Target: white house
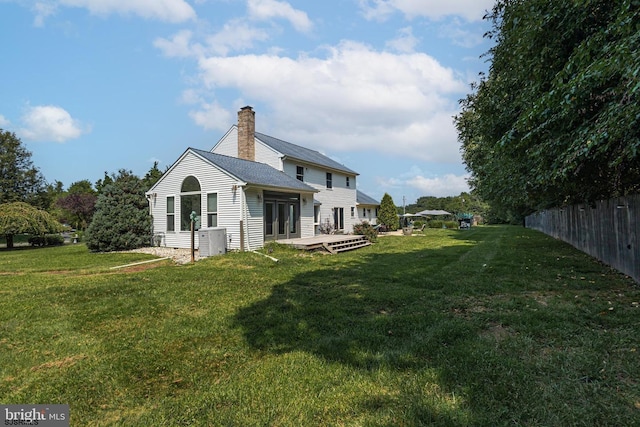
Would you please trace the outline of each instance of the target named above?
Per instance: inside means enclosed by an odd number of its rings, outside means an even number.
[[[316,151],[255,132],[255,113],[251,107],[243,107],[238,114],[238,126],[234,125],[209,152],[189,147],[147,193],[153,220],[154,234],[161,237],[161,244],[169,247],[190,248],[190,213],[196,211],[196,227],[225,227],[228,248],[251,250],[262,247],[265,241],[301,237],[311,237],[320,233],[319,226],[330,224],[337,232],[350,233],[354,224],[366,220],[375,225],[377,218],[378,202],[355,188],[358,173]]]

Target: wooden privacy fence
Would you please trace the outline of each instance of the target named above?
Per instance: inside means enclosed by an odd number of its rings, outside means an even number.
[[[578,249],[590,255],[633,278],[636,282],[640,283],[640,194],[618,198],[597,202],[592,205],[577,205],[540,211],[525,218],[525,226],[539,231],[569,243]]]

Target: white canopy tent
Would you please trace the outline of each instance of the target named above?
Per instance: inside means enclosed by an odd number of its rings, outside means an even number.
[[[421,211],[414,215],[426,216],[430,216],[447,215],[452,215],[451,213],[443,210],[425,210]]]

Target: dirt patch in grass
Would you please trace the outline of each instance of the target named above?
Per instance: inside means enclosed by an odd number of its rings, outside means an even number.
[[[30,371],[34,372],[47,369],[54,369],[52,368],[60,369],[69,367],[75,365],[79,361],[85,359],[87,356],[83,354],[79,354],[77,355],[71,356],[61,359],[44,363],[40,365],[32,367]]]
[[[484,338],[491,338],[499,342],[515,334],[512,331],[500,324],[493,323],[485,330],[480,332],[480,336]]]

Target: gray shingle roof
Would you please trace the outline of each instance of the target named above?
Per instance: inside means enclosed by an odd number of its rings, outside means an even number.
[[[320,152],[313,150],[278,139],[255,131],[255,137],[264,143],[287,157],[304,162],[320,165],[333,170],[345,172],[349,174],[358,175],[358,173],[320,153]]]
[[[240,180],[249,184],[284,189],[288,189],[309,192],[318,192],[314,188],[266,164],[213,153],[193,148],[188,148],[193,152],[212,164],[226,171]]]
[[[367,195],[359,190],[357,190],[357,202],[358,204],[369,205],[380,205],[380,203],[371,197]]]

